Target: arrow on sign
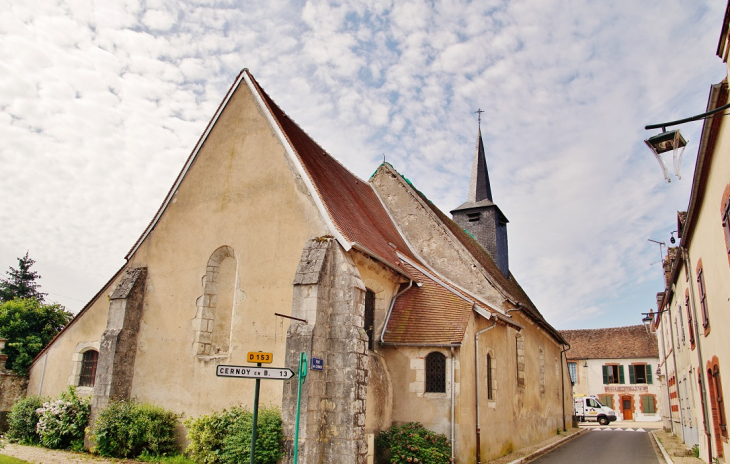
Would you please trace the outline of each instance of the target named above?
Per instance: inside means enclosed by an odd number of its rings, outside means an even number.
[[[219,377],[232,377],[262,379],[285,380],[295,377],[295,374],[291,369],[287,368],[258,367],[243,366],[218,365],[216,368],[216,375]]]

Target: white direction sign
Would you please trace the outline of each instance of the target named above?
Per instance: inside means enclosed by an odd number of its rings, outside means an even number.
[[[260,379],[286,380],[295,376],[295,374],[290,368],[260,367],[222,365],[218,365],[216,368],[216,375],[220,377],[234,377]]]

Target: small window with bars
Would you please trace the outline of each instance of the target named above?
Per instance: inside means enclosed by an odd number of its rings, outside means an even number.
[[[90,350],[83,353],[82,366],[79,381],[79,386],[93,387],[97,368],[98,352],[94,350]]]
[[[426,356],[425,363],[425,368],[426,392],[442,393],[446,393],[446,357],[442,354],[437,352],[433,352]]]

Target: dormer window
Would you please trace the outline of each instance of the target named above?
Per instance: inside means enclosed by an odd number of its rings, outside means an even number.
[[[478,212],[474,213],[467,213],[467,216],[468,222],[478,222],[480,219],[480,213]]]

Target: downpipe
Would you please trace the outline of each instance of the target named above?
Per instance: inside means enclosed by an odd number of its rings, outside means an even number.
[[[480,439],[481,430],[480,429],[480,413],[479,390],[479,335],[494,328],[498,321],[494,321],[492,325],[480,331],[475,334],[475,386],[476,408],[476,463],[481,464]]]
[[[566,342],[567,348],[564,347],[561,351],[561,386],[562,408],[562,413],[563,431],[565,432],[567,431],[566,427],[565,412],[565,389],[564,368],[564,364],[567,363],[567,355],[564,354],[571,349],[571,345]]]
[[[394,305],[397,298],[411,288],[414,282],[414,281],[410,279],[409,284],[406,288],[401,291],[397,293],[392,297],[389,309],[384,323],[382,329],[380,337],[380,343],[384,345],[384,334],[391,316]]]
[[[451,352],[451,414],[451,462],[455,462],[455,420],[455,389],[454,378],[455,374],[454,357],[454,347],[452,346],[450,350]]]

